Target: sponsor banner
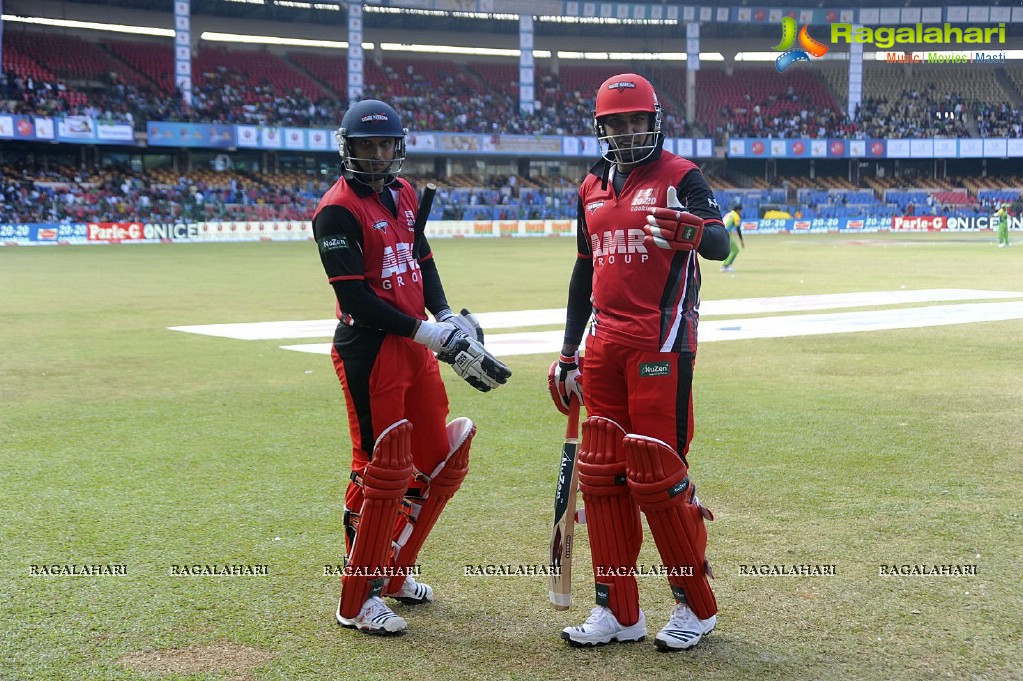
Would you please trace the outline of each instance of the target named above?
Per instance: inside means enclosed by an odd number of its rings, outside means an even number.
[[[117,222],[59,224],[55,223],[0,223],[0,245],[92,244],[139,243],[281,241],[309,240],[313,238],[311,226],[305,219],[295,221],[168,223]],[[742,229],[747,232],[768,234],[773,233],[875,232],[882,231],[973,231],[994,229],[998,222],[994,216],[873,216],[856,218],[768,219],[743,221]],[[451,220],[431,221],[427,227],[430,238],[565,236],[575,236],[575,220],[558,220]],[[1023,216],[1009,217],[1010,230],[1023,230]]]
[[[437,150],[437,142],[436,138],[433,134],[411,133],[406,136],[406,148],[408,152],[432,152]]]
[[[152,223],[130,222],[101,222],[97,223],[86,223],[86,242],[108,242],[113,243],[151,241],[193,241],[199,238],[200,230],[197,223]]]
[[[303,150],[308,146],[306,142],[306,130],[299,128],[293,128],[289,127],[283,129],[283,140],[284,148],[291,150],[296,149]]]
[[[591,136],[589,137],[575,138],[580,141],[579,147],[581,155],[585,157],[598,157],[600,153],[597,140]]]
[[[481,147],[480,135],[469,134],[437,133],[438,151],[458,153],[459,152],[478,152]]]
[[[123,144],[135,144],[135,138],[134,131],[131,125],[125,123],[115,124],[99,123],[97,126],[97,134],[96,141]]]
[[[998,218],[994,215],[981,215],[964,217],[952,216],[948,217],[946,223],[946,229],[954,231],[971,230],[993,230],[997,228],[998,224]],[[1023,229],[1023,216],[1010,216],[1008,219],[1008,228],[1011,230],[1019,230]]]
[[[236,125],[235,129],[237,144],[238,147],[258,148],[260,143],[259,130],[258,126],[242,125]]]
[[[225,148],[234,146],[234,126],[217,124],[179,123],[156,122],[150,121],[147,125],[147,142],[151,146],[199,147],[208,148]]]
[[[312,129],[308,131],[308,145],[310,150],[317,151],[337,151],[337,144],[335,139],[333,130],[319,129]]]
[[[35,139],[52,141],[56,139],[56,131],[53,119],[44,117],[34,117],[33,121],[35,128]]]
[[[134,132],[129,124],[100,124],[93,118],[85,116],[71,116],[54,119],[47,117],[0,114],[0,139],[12,139],[28,141],[53,141],[100,144],[120,144],[135,145]]]
[[[836,139],[818,139],[730,138],[726,147],[727,156],[733,158],[775,158],[796,159],[819,158],[864,158],[871,159],[894,158],[990,158],[1023,157],[1023,140],[1000,138],[975,139],[961,138],[919,139],[874,139],[858,140]],[[698,147],[696,156],[702,156]],[[695,140],[698,144],[704,140]]]
[[[273,127],[262,127],[260,130],[260,147],[266,149],[280,149],[282,146],[283,137],[281,128]]]
[[[945,229],[945,224],[946,218],[941,216],[893,216],[891,219],[891,227],[892,231],[941,231]]]
[[[58,119],[58,138],[62,140],[79,141],[93,141],[96,137],[96,124],[94,119],[84,116],[68,116]]]

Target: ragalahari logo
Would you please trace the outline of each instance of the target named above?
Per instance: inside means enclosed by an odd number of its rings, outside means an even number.
[[[783,72],[790,66],[798,61],[804,61],[809,62],[811,56],[819,58],[828,52],[829,46],[814,39],[808,34],[808,24],[803,26],[797,36],[795,19],[789,15],[782,19],[782,41],[771,49],[784,52],[776,60],[776,67],[779,73]],[[798,38],[799,48],[792,49]]]

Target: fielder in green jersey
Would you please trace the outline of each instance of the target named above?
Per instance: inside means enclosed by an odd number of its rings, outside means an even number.
[[[996,214],[997,221],[997,230],[998,242],[999,248],[1009,246],[1008,225],[1008,204],[1002,204]],[[727,219],[725,223],[727,227]]]
[[[722,272],[730,272],[734,271],[732,264],[738,255],[740,248],[744,248],[744,241],[741,228],[741,204],[736,204],[730,212],[725,215],[724,220],[724,224],[729,234],[730,244],[730,249],[728,257],[724,260],[721,269]]]

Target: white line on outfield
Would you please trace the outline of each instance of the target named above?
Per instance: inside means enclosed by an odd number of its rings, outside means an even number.
[[[1023,293],[1015,292],[951,289],[930,289],[847,293],[706,301],[701,303],[701,318],[726,315],[759,314],[945,301],[1014,298],[1023,297]],[[172,330],[240,340],[262,340],[316,338],[332,338],[337,323],[336,319],[219,324],[168,327]],[[563,325],[565,321],[565,309],[548,309],[477,313],[480,323],[486,330],[537,326]]]
[[[1010,302],[951,305],[889,310],[734,319],[711,322],[701,321],[698,339],[702,342],[802,336],[886,330],[1023,319],[1023,302]],[[487,335],[486,347],[498,357],[533,354],[552,354],[560,347],[563,335],[561,330]],[[283,349],[320,354],[330,354],[330,343],[281,346]]]

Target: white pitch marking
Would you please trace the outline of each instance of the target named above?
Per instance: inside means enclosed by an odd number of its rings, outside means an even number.
[[[1016,292],[951,289],[933,289],[812,295],[708,301],[701,306],[700,340],[706,342],[879,330],[1023,318],[1023,302],[935,306],[920,308],[828,314],[746,318],[708,321],[707,317],[718,315],[753,314],[960,300],[978,300],[1023,297],[1023,293]],[[332,338],[337,320],[319,320],[224,324],[168,327],[174,330],[244,340]],[[497,357],[546,353],[561,345],[563,331],[559,329],[551,331],[519,332],[502,334],[487,333],[487,346]],[[563,325],[566,315],[564,309],[477,313],[481,325],[487,330],[533,326]],[[309,344],[285,345],[283,349],[320,354],[330,354],[329,341]]]
[[[337,319],[329,320],[287,321],[246,323],[233,323],[202,325],[167,327],[171,330],[239,340],[262,340],[304,338],[332,338],[337,324]]]
[[[899,329],[1010,320],[1023,318],[1023,301],[995,303],[981,303],[839,313],[736,319],[713,322],[701,321],[699,328],[699,342],[705,342],[762,338],[772,338]]]
[[[1023,301],[1010,302],[951,305],[889,310],[735,319],[700,323],[699,342],[706,342],[773,338],[859,332],[1023,319]],[[552,354],[561,346],[563,331],[539,331],[531,332],[487,335],[486,348],[499,357],[534,354]],[[330,354],[330,343],[315,344],[282,346],[284,349],[321,354]]]
[[[763,298],[753,298],[707,301],[701,302],[700,317],[731,315],[741,315],[876,306],[947,301],[1023,298],[1022,292],[991,291],[959,289],[930,289],[926,290],[906,290],[806,295]]]
[[[701,318],[726,315],[755,314],[946,301],[1009,298],[1022,298],[1023,293],[1015,292],[951,289],[866,292],[704,301],[700,309]],[[337,323],[336,319],[319,320],[237,323],[168,327],[172,330],[240,340],[262,340],[316,338],[332,338]],[[477,318],[485,330],[536,326],[564,325],[566,312],[563,308],[544,309],[477,313]]]

